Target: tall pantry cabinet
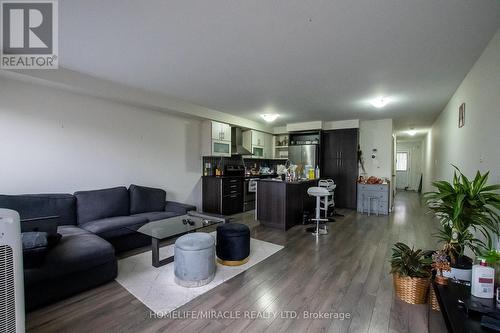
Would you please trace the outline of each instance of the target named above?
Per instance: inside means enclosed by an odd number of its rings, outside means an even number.
[[[358,157],[357,159],[358,150],[359,130],[356,128],[352,129],[344,129],[325,131],[322,134],[322,150],[321,173],[321,178],[329,178],[333,179],[337,186],[335,190],[335,196],[334,198],[336,207],[354,209],[357,207],[357,189],[358,167]]]

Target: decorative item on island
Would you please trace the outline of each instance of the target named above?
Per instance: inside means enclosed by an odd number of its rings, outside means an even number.
[[[448,278],[443,276],[443,271],[449,271],[451,270],[447,254],[442,250],[441,250],[434,252],[432,255],[432,268],[436,270],[435,282],[441,285],[447,285],[448,283]]]
[[[277,174],[282,177],[282,180],[291,181],[296,181],[300,179],[306,179],[310,180],[319,179],[320,175],[320,170],[318,165],[316,168],[309,166],[304,167],[304,166],[300,164],[296,165],[295,164],[291,164],[287,161],[287,165],[277,165]]]
[[[359,176],[357,182],[361,184],[383,184],[387,183],[387,179],[375,177],[375,176],[366,177],[362,176]]]
[[[465,255],[465,250],[470,249],[474,254],[479,255],[484,251],[492,248],[492,236],[499,236],[499,229],[500,217],[498,213],[500,206],[500,195],[496,191],[500,190],[500,185],[487,185],[489,172],[482,174],[478,171],[471,182],[457,167],[453,166],[456,170],[452,182],[442,181],[432,182],[437,191],[425,193],[427,205],[439,220],[441,228],[436,236],[444,243],[443,250],[450,258],[451,271],[443,275],[460,280],[471,281],[472,269],[472,259]],[[476,237],[475,232],[479,232],[486,241]]]
[[[398,298],[407,303],[414,304],[424,304],[427,300],[431,274],[431,266],[432,262],[431,255],[432,251],[415,250],[404,243],[399,242],[394,245],[391,260],[391,271],[393,278],[395,292]]]

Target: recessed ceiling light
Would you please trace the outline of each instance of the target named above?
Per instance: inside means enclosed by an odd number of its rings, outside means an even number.
[[[412,130],[414,129],[407,131],[407,132],[410,136],[414,136],[416,134],[416,130]]]
[[[382,108],[386,106],[390,101],[390,99],[389,98],[380,96],[370,101],[370,104],[375,107],[378,108]]]
[[[267,122],[272,122],[276,120],[279,116],[278,114],[262,114],[261,117]]]

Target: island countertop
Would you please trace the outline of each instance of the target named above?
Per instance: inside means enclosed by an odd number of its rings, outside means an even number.
[[[280,179],[276,178],[271,178],[273,179],[263,179],[259,181],[264,182],[270,182],[277,183],[294,185],[298,185],[306,183],[316,184],[318,180],[316,179],[301,179],[293,181],[286,180],[284,181]],[[315,185],[311,185],[309,186],[313,186]]]
[[[262,225],[281,229],[285,231],[294,226],[302,223],[304,212],[313,213],[315,205],[315,200],[306,193],[308,188],[317,185],[318,180],[309,180],[287,181],[268,179],[259,180],[257,187],[257,218]]]

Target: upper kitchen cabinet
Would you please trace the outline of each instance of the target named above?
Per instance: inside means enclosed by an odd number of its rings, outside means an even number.
[[[252,144],[253,146],[264,147],[265,145],[265,133],[257,131],[252,130]]]
[[[265,158],[274,158],[273,151],[273,135],[265,133],[263,133],[264,135],[264,154]]]
[[[272,136],[273,135],[253,130],[248,130],[243,132],[243,146],[247,149],[253,153],[252,157],[257,158],[272,158]]]
[[[231,141],[231,126],[227,124],[213,121],[211,121],[212,135],[212,139],[214,140]]]
[[[214,121],[204,121],[202,124],[202,134],[201,138],[202,150],[202,156],[231,156],[231,127],[230,125]]]

